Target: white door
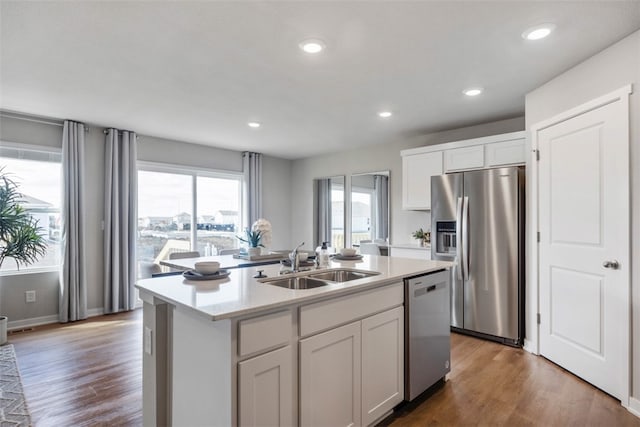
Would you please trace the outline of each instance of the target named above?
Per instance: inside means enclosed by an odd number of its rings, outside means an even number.
[[[300,421],[302,426],[317,427],[326,427],[357,426],[361,425],[361,326],[360,322],[355,322],[300,341]]]
[[[290,345],[281,349],[270,352],[239,363],[238,372],[238,389],[239,425],[248,426],[268,425],[273,426],[289,426],[293,424],[293,379],[292,350]]]
[[[404,311],[402,306],[367,318],[362,320],[362,387],[363,425],[371,425],[404,400]]]
[[[630,328],[629,185],[628,99],[622,96],[612,102],[598,106],[588,105],[581,111],[572,110],[566,119],[536,131],[540,158],[538,163],[539,191],[539,212],[540,350],[542,355],[617,398],[625,405],[629,392],[629,332]]]

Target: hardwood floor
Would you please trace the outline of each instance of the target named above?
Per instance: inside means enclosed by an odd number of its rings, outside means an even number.
[[[64,325],[54,325],[38,328],[32,331],[9,335],[9,342],[14,344],[27,402],[31,412],[34,426],[142,426],[142,309],[131,312],[92,318],[88,320]]]
[[[546,360],[521,350],[457,334],[452,334],[452,370],[449,381],[432,390],[427,398],[405,405],[382,424],[394,426],[459,425],[519,425],[560,426],[570,425],[640,426],[640,420],[624,409],[616,400]],[[141,309],[133,312],[99,317],[65,326],[53,325],[9,336],[9,341],[14,344],[28,402],[35,426],[142,426],[141,377]]]

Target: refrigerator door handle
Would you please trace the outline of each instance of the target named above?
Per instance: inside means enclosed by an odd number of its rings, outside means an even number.
[[[463,244],[462,252],[463,256],[462,263],[462,276],[465,281],[469,280],[469,261],[468,257],[469,253],[469,232],[468,228],[469,224],[469,197],[464,197],[462,205],[462,246]]]
[[[455,267],[457,275],[458,280],[463,280],[462,263],[463,259],[462,246],[462,232],[463,210],[463,201],[461,197],[458,197],[457,201],[456,214],[456,260],[457,262]]]

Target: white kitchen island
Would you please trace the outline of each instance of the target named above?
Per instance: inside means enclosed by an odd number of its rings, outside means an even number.
[[[160,425],[188,426],[209,425],[373,425],[403,400],[404,298],[403,278],[449,269],[449,262],[375,256],[366,256],[361,261],[332,261],[330,268],[347,268],[379,273],[373,276],[309,289],[292,290],[268,284],[262,281],[280,277],[278,265],[260,266],[269,279],[255,279],[256,268],[233,269],[227,278],[215,281],[189,281],[178,275],[142,280],[136,285],[144,302],[143,385],[143,418],[145,426]]]

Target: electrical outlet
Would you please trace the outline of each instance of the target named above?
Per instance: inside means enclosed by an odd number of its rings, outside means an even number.
[[[32,303],[36,302],[36,291],[34,290],[29,290],[31,291],[26,291],[25,294],[26,303]]]

